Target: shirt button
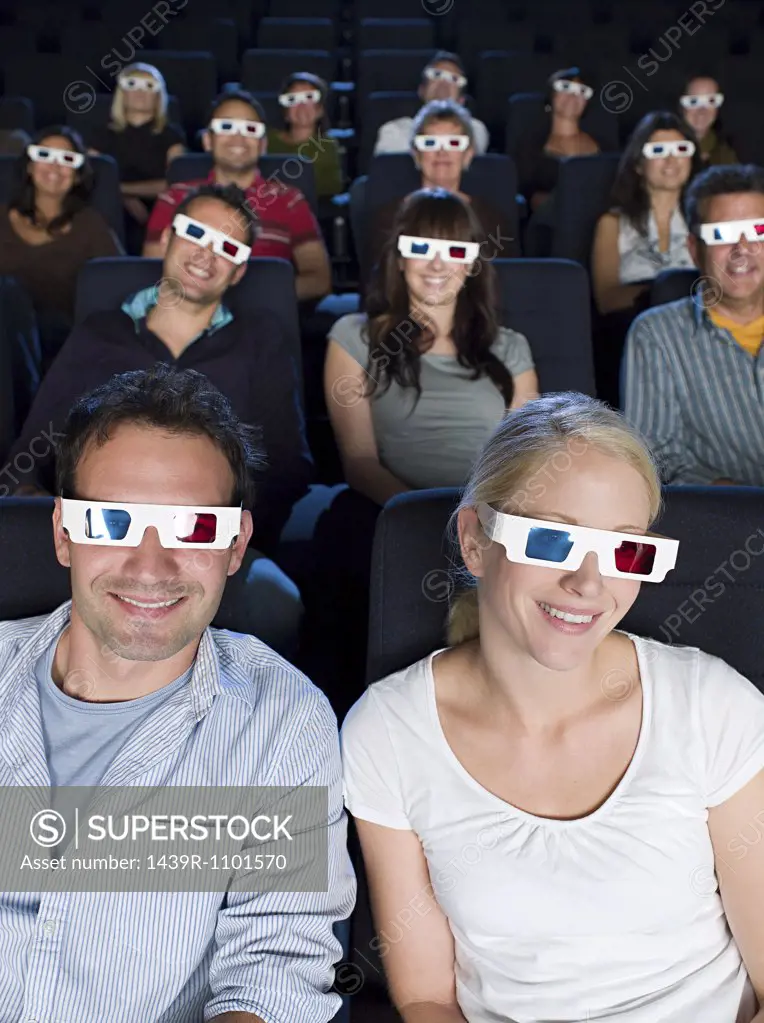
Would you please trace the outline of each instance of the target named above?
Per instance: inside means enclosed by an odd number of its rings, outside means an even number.
[[[45,922],[43,929],[44,933],[48,936],[51,936],[55,934],[57,927],[56,921],[50,920]],[[33,1023],[30,1020],[29,1023]]]

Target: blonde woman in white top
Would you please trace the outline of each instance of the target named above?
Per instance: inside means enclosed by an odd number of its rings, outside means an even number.
[[[764,804],[764,695],[723,661],[698,650],[638,638],[616,628],[645,584],[658,585],[676,562],[678,544],[649,532],[661,502],[654,462],[618,414],[579,394],[541,397],[508,414],[489,441],[467,484],[456,519],[462,558],[475,586],[453,606],[449,647],[371,686],[346,718],[342,736],[347,806],[356,818],[382,955],[393,1000],[405,1023],[580,1023],[584,1020],[640,1023],[762,1023],[764,999],[764,842],[740,842]]]

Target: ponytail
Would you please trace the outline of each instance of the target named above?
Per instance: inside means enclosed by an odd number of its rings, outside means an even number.
[[[447,642],[449,646],[455,646],[479,638],[479,614],[477,590],[474,585],[458,594],[453,601],[449,614],[447,630]]]

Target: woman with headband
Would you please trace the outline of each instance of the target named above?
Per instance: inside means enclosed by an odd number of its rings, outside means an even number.
[[[127,214],[128,248],[140,254],[144,230],[155,198],[166,188],[167,167],[172,160],[185,152],[185,134],[179,126],[168,121],[168,95],[164,78],[156,67],[143,63],[135,63],[123,69],[119,76],[112,104],[109,124],[93,133],[90,139],[90,152],[112,156],[119,166],[123,201]]]
[[[303,157],[313,166],[317,197],[321,199],[329,199],[343,190],[343,182],[339,152],[337,142],[326,134],[329,128],[325,107],[328,90],[327,82],[310,72],[296,72],[287,78],[280,89],[279,100],[285,125],[280,129],[268,128],[268,151],[274,154],[291,154]]]
[[[90,205],[94,184],[93,171],[81,138],[67,126],[56,126],[38,131],[24,153],[17,158],[14,189],[8,205],[0,207],[0,274],[12,275],[29,294],[36,312],[42,345],[43,371],[47,368],[66,338],[73,323],[77,276],[84,263],[92,258],[117,255],[121,251],[119,242],[101,214]]]
[[[651,283],[663,269],[693,267],[693,261],[687,246],[688,229],[681,210],[686,186],[701,167],[696,138],[691,128],[671,112],[654,112],[645,115],[635,128],[623,152],[611,194],[611,209],[599,218],[594,237],[591,272],[595,303],[600,316],[595,332],[595,364],[599,396],[614,405],[619,405],[619,369],[624,340],[631,320],[646,307]]]
[[[719,120],[719,112],[725,98],[717,82],[713,77],[701,75],[690,78],[685,87],[679,101],[682,115],[685,121],[693,130],[699,142],[701,160],[705,166],[729,164],[736,164],[740,162],[735,151],[723,136]]]
[[[585,395],[562,393],[542,397],[505,416],[476,461],[452,521],[469,587],[452,602],[447,646],[370,686],[349,713],[342,729],[345,799],[359,835],[377,934],[372,945],[381,955],[394,1005],[405,1023],[488,1023],[493,1021],[639,1023],[762,1023],[764,1015],[764,842],[741,843],[764,803],[764,694],[728,664],[699,650],[637,637],[619,626],[643,587],[660,585],[682,555],[677,540],[652,532],[662,504],[660,483],[652,457],[618,414]]]

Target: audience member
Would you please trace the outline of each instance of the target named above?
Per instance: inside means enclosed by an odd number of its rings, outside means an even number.
[[[60,446],[52,533],[57,559],[71,571],[72,599],[47,616],[0,624],[0,695],[5,711],[5,749],[18,751],[2,761],[0,781],[5,788],[31,785],[51,793],[51,804],[73,816],[78,793],[96,788],[102,806],[106,788],[137,784],[155,792],[192,785],[203,802],[210,785],[253,793],[251,806],[260,814],[262,786],[277,786],[282,793],[319,785],[327,803],[319,823],[306,808],[296,812],[290,837],[261,847],[270,851],[290,844],[288,886],[267,867],[233,872],[226,890],[213,873],[180,883],[171,895],[165,878],[152,889],[149,863],[136,875],[114,871],[108,888],[81,889],[68,846],[60,847],[69,863],[63,892],[58,885],[0,893],[0,924],[4,936],[0,975],[6,1018],[44,1018],[54,1002],[60,1018],[148,1021],[331,1019],[341,1005],[331,986],[341,947],[332,930],[354,908],[355,882],[347,851],[336,721],[326,699],[307,678],[254,637],[211,628],[228,577],[240,570],[253,524],[249,510],[251,433],[237,420],[229,403],[201,374],[162,367],[119,375],[80,399],[67,417]],[[321,886],[300,871],[305,840],[316,841],[324,873]],[[155,847],[168,856],[191,850],[170,831]],[[226,842],[192,843],[219,854]],[[80,852],[89,833],[82,827]],[[60,967],[48,969],[51,954]]]
[[[627,341],[625,363],[625,414],[649,441],[659,461],[664,482],[678,484],[739,484],[764,487],[764,367],[761,356],[764,322],[764,170],[754,165],[709,168],[693,181],[687,193],[685,205],[690,251],[700,271],[703,286],[686,299],[644,312],[633,324]]]
[[[586,84],[579,68],[573,67],[553,73],[548,80],[544,123],[538,126],[537,134],[525,140],[517,155],[517,166],[520,190],[527,198],[531,211],[536,212],[548,201],[557,183],[560,160],[567,157],[593,154],[599,151],[598,143],[589,135],[581,130],[580,121],[594,90]]]
[[[112,103],[109,123],[91,134],[89,141],[91,151],[112,156],[116,161],[120,171],[123,202],[128,216],[127,223],[132,240],[142,239],[153,201],[166,187],[166,169],[170,162],[185,151],[185,134],[179,126],[168,122],[168,97],[165,81],[158,69],[148,64],[136,63],[125,67],[119,76]],[[141,245],[133,243],[129,247],[140,253]]]
[[[465,104],[465,92],[468,82],[464,67],[457,54],[439,50],[423,70],[417,95],[424,106],[434,100],[447,100],[461,105]],[[409,151],[412,132],[413,117],[401,117],[385,123],[380,127],[373,154]],[[489,132],[483,122],[473,117],[474,148],[479,153],[484,153],[489,148]]]
[[[533,256],[548,256],[551,251],[551,238],[554,219],[554,194],[561,160],[571,156],[590,155],[600,151],[597,142],[589,135],[581,130],[580,120],[593,93],[591,86],[586,85],[578,67],[555,72],[548,80],[544,120],[529,137],[522,141],[516,157],[520,192],[525,196],[532,215],[526,234],[526,248]]]
[[[467,110],[451,101],[435,100],[422,108],[413,123],[410,147],[413,159],[421,175],[421,189],[440,188],[456,193],[463,201],[471,206],[486,236],[499,237],[507,243],[501,257],[519,255],[519,245],[508,219],[507,213],[479,195],[469,195],[462,191],[462,175],[469,167],[475,154],[474,146],[473,123]],[[391,235],[402,197],[387,203],[373,211],[371,236],[369,240],[369,267],[376,263]]]
[[[331,330],[325,369],[326,402],[349,489],[338,496],[317,527],[316,544],[324,563],[317,598],[321,637],[332,636],[345,666],[337,669],[337,677],[362,681],[373,531],[380,508],[394,495],[415,489],[463,485],[484,442],[508,407],[516,408],[537,395],[538,384],[528,343],[523,335],[497,325],[495,272],[492,263],[480,261],[480,245],[485,236],[471,206],[444,190],[422,190],[411,195],[402,205],[367,303],[368,315],[346,315]],[[338,713],[347,708],[359,690],[348,687],[333,698]],[[336,595],[328,607],[324,596],[328,585]]]
[[[625,335],[632,320],[648,303],[650,283],[663,269],[693,266],[687,243],[687,227],[682,214],[682,199],[689,180],[701,167],[693,131],[670,112],[655,112],[644,116],[635,129],[624,151],[613,188],[611,209],[600,218],[595,233],[592,258],[592,280],[595,302],[601,317],[595,332],[595,356],[599,396],[613,404],[618,404],[618,376]]]
[[[424,189],[409,196],[400,207],[367,304],[368,314],[351,314],[340,319],[331,331],[327,355],[325,382],[327,404],[349,485],[380,505],[403,490],[462,485],[485,440],[508,407],[518,407],[537,394],[538,384],[528,343],[522,335],[498,325],[496,316],[495,271],[490,262],[480,260],[480,246],[486,236],[472,206],[456,195],[440,189]],[[337,390],[342,383],[344,398]]]
[[[276,317],[264,312],[254,320],[234,317],[223,301],[226,291],[244,276],[255,230],[240,189],[208,185],[187,194],[176,210],[173,224],[166,231],[162,286],[149,288],[128,298],[119,310],[95,313],[75,328],[43,382],[11,458],[19,451],[34,450],[31,442],[45,430],[59,430],[72,404],[84,391],[102,384],[115,373],[149,368],[159,362],[203,372],[231,403],[239,418],[259,429],[267,463],[257,472],[253,544],[236,584],[248,589],[241,595],[251,617],[251,631],[280,651],[293,649],[302,612],[297,587],[263,554],[276,555],[279,536],[295,502],[307,492],[313,463],[306,440],[300,394],[299,371],[284,341],[282,328]],[[52,491],[53,454],[18,476],[22,493]]]
[[[680,98],[681,114],[688,125],[692,128],[699,143],[700,158],[704,165],[733,164],[739,163],[733,147],[724,139],[719,120],[719,111],[725,100],[717,81],[713,77],[701,75],[689,79]]]
[[[278,180],[264,179],[258,170],[258,160],[267,147],[265,117],[260,103],[247,92],[231,91],[223,94],[215,101],[209,126],[203,136],[204,149],[212,154],[214,165],[207,181],[221,185],[234,184],[244,192],[246,204],[258,218],[261,227],[251,255],[282,258],[293,263],[296,275],[296,293],[299,300],[313,300],[327,295],[331,285],[331,272],[328,255],[315,217],[302,193]],[[201,181],[177,184],[160,195],[153,209],[146,232],[145,256],[163,256],[167,237],[166,229],[170,227],[179,205]]]
[[[718,657],[636,636],[617,628],[645,583],[660,583],[676,563],[678,542],[649,532],[660,508],[660,485],[650,455],[616,413],[582,394],[545,395],[507,416],[492,436],[471,475],[455,518],[461,557],[475,587],[454,599],[447,647],[367,688],[345,721],[342,734],[346,804],[356,821],[390,994],[403,1019],[478,1020],[723,1020],[751,1023],[764,996],[761,967],[764,845],[751,846],[731,864],[728,850],[764,800],[764,694]],[[405,926],[396,926],[414,898],[418,905]]]
[[[83,264],[92,258],[120,254],[120,244],[100,213],[90,205],[94,184],[94,174],[81,139],[68,127],[58,126],[41,130],[17,161],[14,189],[8,205],[0,207],[0,274],[13,275],[30,295],[38,318],[43,350],[43,370],[49,365],[72,326],[77,276]]]
[[[308,72],[296,72],[287,78],[280,89],[279,103],[283,110],[284,126],[281,130],[270,126],[267,132],[268,149],[270,153],[298,155],[308,160],[313,166],[317,194],[320,199],[330,198],[343,190],[343,182],[339,151],[336,141],[328,136],[329,124],[325,108],[329,85],[322,79]]]

